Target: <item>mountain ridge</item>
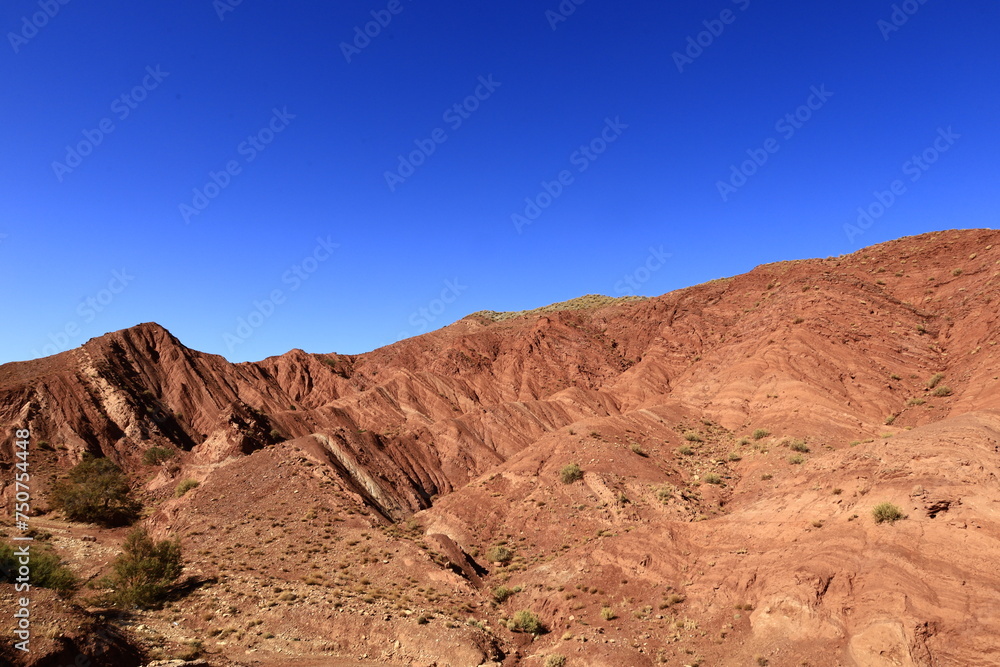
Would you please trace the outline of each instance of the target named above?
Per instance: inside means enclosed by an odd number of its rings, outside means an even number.
[[[245,664],[243,651],[348,656],[381,645],[383,661],[410,664],[540,664],[540,655],[559,652],[592,665],[647,665],[701,657],[715,664],[746,664],[757,656],[850,665],[976,663],[1000,629],[1000,616],[978,592],[1000,583],[978,560],[998,552],[1000,394],[996,299],[1000,298],[1000,231],[962,230],[907,237],[836,258],[765,264],[747,273],[639,300],[590,299],[593,307],[476,314],[433,332],[358,355],[312,354],[297,349],[256,362],[230,363],[222,357],[190,350],[160,324],[147,323],[92,339],[77,349],[39,360],[0,365],[0,419],[32,427],[40,465],[55,474],[91,452],[123,467],[151,509],[147,521],[159,535],[182,535],[193,556],[189,568],[209,577],[221,573],[220,556],[243,558],[237,587],[199,592],[185,603],[187,633],[211,631],[195,612],[207,614],[221,600],[274,626],[275,642],[245,630],[239,643],[213,645],[222,664]],[[362,570],[373,584],[310,585],[309,558],[284,565],[289,574],[254,570],[254,531],[271,533],[294,551],[324,535],[312,562],[326,572],[365,554]],[[259,591],[278,582],[295,590],[304,611],[283,615],[241,597],[240,590]],[[532,643],[505,623],[521,607],[533,609],[553,631]],[[873,524],[868,506],[885,495],[911,515],[893,528]],[[331,641],[330,629],[309,623],[337,599],[336,631],[369,639]],[[960,535],[970,546],[937,582],[930,579]],[[152,468],[141,459],[153,445],[177,452],[172,466]],[[147,616],[166,642],[181,640],[160,616]],[[490,589],[521,585],[512,603],[495,602]],[[184,478],[201,482],[197,490],[175,499],[172,490]],[[581,479],[563,485],[560,470],[577,463]],[[486,554],[503,543],[515,556],[493,562]],[[9,441],[0,446],[0,466],[10,467],[14,453]],[[435,647],[435,632],[447,634],[456,649]],[[360,550],[377,535],[381,558]],[[970,623],[961,610],[982,607],[985,615]],[[274,513],[285,503],[304,523]],[[42,477],[37,492],[44,499],[52,480]],[[413,576],[421,593],[401,590]],[[617,611],[618,620],[601,618],[605,606]],[[310,638],[298,647],[291,638],[302,631]],[[447,596],[427,595],[427,588],[447,588]],[[430,614],[431,628],[411,619]]]

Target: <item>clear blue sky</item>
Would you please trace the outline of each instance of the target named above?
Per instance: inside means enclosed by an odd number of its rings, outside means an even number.
[[[362,352],[446,324],[480,309],[521,310],[590,293],[655,295],[778,260],[842,254],[886,239],[938,229],[997,226],[999,205],[1000,5],[992,0],[910,2],[894,23],[892,2],[813,3],[752,0],[697,2],[572,3],[546,2],[309,2],[278,5],[258,0],[206,0],[155,3],[11,0],[0,11],[0,81],[0,269],[3,279],[0,362],[23,360],[76,346],[93,336],[146,321],[160,322],[191,347],[240,360],[258,359],[297,347],[316,352]],[[896,181],[898,196],[860,235],[844,231]],[[744,182],[730,170],[754,155],[768,159]],[[420,149],[413,172],[398,160]],[[525,199],[548,205],[538,216]]]

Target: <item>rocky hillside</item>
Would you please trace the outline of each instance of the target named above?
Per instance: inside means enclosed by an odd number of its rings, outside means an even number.
[[[311,354],[298,350],[259,362],[238,364],[187,349],[163,327],[149,323],[103,336],[55,357],[0,366],[0,420],[32,430],[43,511],[47,485],[87,452],[110,458],[130,474],[156,534],[181,536],[189,575],[201,583],[166,609],[112,619],[115,633],[148,660],[199,639],[208,664],[287,664],[294,657],[322,664],[503,665],[593,665],[993,665],[1000,654],[1000,573],[995,564],[1000,551],[1000,232],[973,230],[935,233],[886,243],[847,256],[763,265],[746,274],[646,299],[596,299],[514,314],[476,313],[446,328],[361,355]],[[54,511],[37,518],[72,565],[96,578],[112,557],[122,533],[68,524]],[[12,440],[0,448],[3,500],[13,503]],[[512,632],[510,622],[521,609],[536,614],[547,633]],[[903,509],[906,519],[877,524],[871,508],[886,500]],[[177,452],[169,466],[144,466],[142,454],[155,445]],[[188,478],[201,484],[178,499],[173,488]],[[50,621],[78,624],[83,606]],[[13,599],[12,586],[0,584],[0,598]]]

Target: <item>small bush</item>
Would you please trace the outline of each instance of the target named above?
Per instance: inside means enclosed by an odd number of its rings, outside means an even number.
[[[927,385],[928,389],[933,389],[944,379],[945,375],[942,373],[936,373],[928,380]]]
[[[511,561],[513,557],[513,551],[505,545],[496,545],[487,550],[487,558],[490,563],[501,563],[505,564]]]
[[[701,437],[697,432],[689,431],[684,434],[685,439],[690,442],[703,442]]]
[[[89,522],[112,526],[127,525],[138,517],[140,504],[132,499],[128,479],[119,467],[106,458],[96,458],[86,454],[84,461],[70,469],[68,481],[56,483],[53,492],[53,503],[63,510],[68,520],[78,522]]]
[[[155,544],[144,528],[137,528],[128,535],[123,546],[123,550],[114,563],[114,573],[105,583],[115,590],[109,595],[110,601],[117,606],[128,607],[149,608],[157,606],[166,598],[167,593],[182,571],[180,542],[172,541],[162,541]]]
[[[731,452],[728,456],[728,460],[731,462],[736,462],[741,461],[742,457],[739,453],[735,452]]]
[[[921,398],[915,397],[908,400],[907,405],[910,406],[919,406],[925,404],[927,401]]]
[[[657,489],[656,494],[657,497],[660,502],[665,503],[672,499],[674,495],[674,491],[673,487],[668,484],[665,484]]]
[[[496,602],[501,604],[514,595],[516,591],[512,588],[502,585],[493,590],[493,597]]]
[[[62,597],[69,596],[78,586],[78,580],[75,574],[67,567],[63,565],[61,559],[50,548],[33,545],[30,549],[30,573],[28,581],[31,585],[54,590]],[[16,584],[16,574],[20,565],[15,547],[4,543],[0,543],[0,581]]]
[[[630,443],[630,450],[634,453],[642,457],[648,457],[648,455],[641,446],[637,443]]]
[[[509,625],[509,629],[516,632],[523,632],[537,635],[542,634],[545,630],[544,626],[538,616],[528,610],[523,610],[516,612],[513,619]]]
[[[945,397],[953,395],[953,390],[949,387],[943,385],[938,387],[934,390],[933,395],[937,397]]]
[[[164,447],[157,446],[153,446],[143,454],[143,464],[151,466],[156,466],[160,465],[176,455],[174,451]]]
[[[704,482],[708,484],[717,485],[722,485],[722,478],[718,474],[712,473],[707,473],[703,478]]]
[[[790,464],[797,465],[804,463],[804,457],[800,454],[796,454],[788,458],[788,461]]]
[[[609,621],[613,620],[617,617],[613,609],[606,606],[601,608],[600,614],[602,619]]]
[[[885,425],[890,425],[890,426],[894,423],[896,419],[896,415],[889,415],[884,421]]]
[[[175,490],[175,497],[180,497],[184,495],[189,491],[199,486],[199,482],[193,479],[185,479],[179,482]]]
[[[565,484],[571,484],[583,478],[583,473],[579,465],[575,463],[572,463],[561,469],[560,474],[561,481]]]
[[[793,451],[804,453],[809,453],[810,449],[805,441],[799,440],[795,440],[790,443],[789,447]]]
[[[681,455],[689,456],[695,453],[691,447],[687,446],[682,446],[676,450]]]
[[[556,654],[551,654],[545,659],[544,667],[564,667],[566,664],[566,659],[564,656]]]
[[[876,523],[888,522],[892,523],[905,517],[901,509],[895,505],[889,502],[882,502],[875,506],[872,511]]]
[[[770,435],[769,431],[764,429],[760,428],[753,431],[752,436],[755,440],[759,440]]]

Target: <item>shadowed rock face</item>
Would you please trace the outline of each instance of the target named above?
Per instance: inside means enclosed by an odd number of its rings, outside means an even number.
[[[486,631],[439,627],[460,649],[435,648],[423,623],[370,620],[383,603],[361,601],[336,618],[346,628],[363,616],[366,640],[332,649],[338,656],[385,639],[398,661],[496,659],[535,665],[527,656],[560,653],[587,665],[642,665],[705,658],[707,664],[749,664],[759,656],[778,664],[908,665],[985,664],[1000,651],[1000,613],[990,597],[998,588],[1000,473],[1000,232],[972,229],[905,238],[837,258],[770,264],[738,276],[643,300],[596,300],[507,317],[494,313],[472,315],[444,329],[360,355],[316,355],[297,350],[259,362],[238,364],[187,349],[164,328],[150,323],[103,336],[52,358],[0,366],[0,420],[31,427],[47,466],[66,468],[87,452],[108,456],[130,473],[151,498],[165,498],[183,476],[202,481],[196,494],[166,501],[149,521],[160,533],[192,531],[201,521],[225,522],[279,498],[262,471],[283,461],[304,480],[294,508],[326,502],[356,509],[366,526],[388,527],[392,549],[422,542],[432,557],[385,565],[382,580],[447,580],[455,595],[480,605],[471,616],[489,621]],[[499,623],[521,607],[535,610],[553,631],[529,646]],[[152,475],[141,457],[154,444],[178,451],[175,464]],[[908,517],[894,524],[875,524],[870,508],[884,499],[898,505]],[[502,583],[524,587],[510,602],[490,607],[491,589]],[[497,567],[485,555],[500,540],[514,548],[515,560]],[[583,480],[563,485],[558,472],[570,462],[582,467]],[[597,612],[609,604],[619,618],[607,622]],[[13,462],[9,440],[0,452],[5,468]],[[419,527],[392,532],[408,520]]]

